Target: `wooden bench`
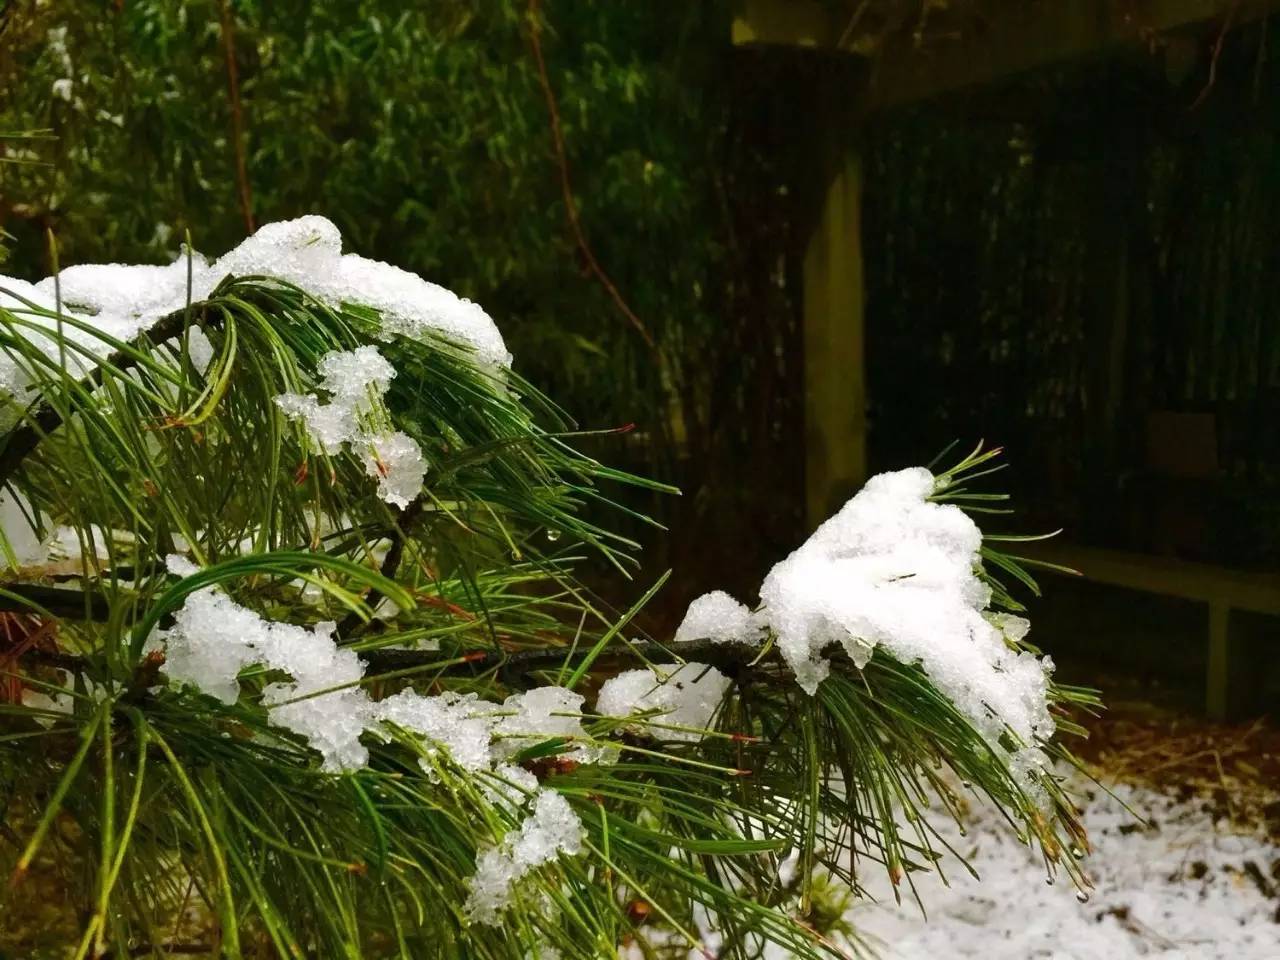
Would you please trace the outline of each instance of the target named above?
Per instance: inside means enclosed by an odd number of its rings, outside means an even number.
[[[1213,719],[1225,719],[1229,712],[1232,674],[1231,611],[1243,611],[1280,616],[1280,573],[1253,573],[1164,557],[1085,547],[1051,541],[1014,545],[1013,553],[1075,569],[1087,580],[1118,587],[1201,602],[1208,606],[1208,631],[1206,697],[1207,712]]]

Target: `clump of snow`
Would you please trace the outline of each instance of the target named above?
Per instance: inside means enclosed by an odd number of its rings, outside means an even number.
[[[275,403],[289,419],[301,421],[307,429],[309,436],[326,454],[333,455],[342,451],[344,444],[353,439],[358,430],[353,411],[350,407],[339,403],[322,404],[318,398],[312,395],[288,393],[275,397]]]
[[[980,881],[947,862],[947,882],[932,872],[913,873],[914,886],[927,910],[927,920],[910,897],[896,906],[890,882],[870,872],[863,877],[880,903],[861,903],[847,917],[855,928],[895,960],[934,960],[939,957],[988,960],[1086,960],[1136,958],[1159,960],[1273,960],[1280,955],[1279,899],[1269,877],[1280,869],[1280,848],[1256,831],[1234,827],[1201,798],[1181,800],[1146,787],[1118,785],[1115,799],[1094,787],[1084,802],[1083,820],[1089,831],[1092,850],[1084,866],[1094,886],[1083,902],[1069,881],[1046,884],[1043,859],[1012,836],[1003,815],[987,805],[977,809],[963,836],[953,821],[938,811],[928,821],[981,875]],[[1261,888],[1247,865],[1252,863],[1266,884]],[[1081,781],[1077,796],[1090,786]],[[1125,805],[1148,822],[1139,822]]]
[[[749,643],[758,641],[759,627],[754,623],[750,609],[723,591],[713,591],[694,600],[690,605],[681,624],[676,631],[674,639],[677,643],[705,639],[720,643]]]
[[[608,748],[590,743],[582,726],[583,696],[560,686],[543,686],[509,696],[503,703],[503,714],[494,725],[494,735],[499,738],[496,746],[501,755],[510,756],[526,748],[553,738],[561,738],[574,743],[572,749],[559,755],[579,763],[596,763],[607,757]]]
[[[363,459],[368,474],[378,480],[378,495],[384,500],[403,509],[422,491],[427,464],[417,443],[412,438],[400,431],[396,431],[367,438],[368,450]]]
[[[642,721],[630,725],[633,729],[650,732],[662,739],[696,741],[702,735],[697,731],[708,729],[729,685],[729,680],[714,667],[693,662],[627,671],[607,680],[602,686],[597,698],[596,709],[600,715],[623,718],[654,711],[653,723],[691,729],[669,729],[665,726],[653,726]]]
[[[60,295],[65,337],[82,349],[68,352],[68,366],[79,376],[112,349],[91,332],[76,328],[79,323],[121,340],[130,339],[191,302],[205,300],[227,277],[259,277],[293,284],[333,309],[348,304],[378,311],[382,336],[399,335],[415,339],[438,333],[471,348],[480,362],[495,369],[509,367],[512,359],[493,320],[477,305],[415,275],[384,263],[341,252],[341,235],[328,219],[315,215],[265,225],[214,263],[186,250],[168,265],[90,264],[71,266],[34,284],[0,275],[0,307],[15,313],[37,329],[23,328],[21,334],[52,358],[58,358],[57,320],[38,311],[58,312]],[[0,387],[20,395],[32,382],[31,371],[21,370],[11,354],[0,355]],[[193,361],[200,370],[212,354],[202,334],[191,346]]]
[[[239,695],[238,674],[258,657],[254,642],[264,634],[267,625],[258,615],[236,604],[212,588],[206,588],[189,596],[175,618],[175,625],[164,634],[166,660],[164,669],[171,681],[196,686],[203,692],[227,704],[234,703]]]
[[[473,772],[491,768],[493,761],[491,744],[493,722],[481,712],[482,707],[492,710],[494,705],[479,701],[475,694],[462,695],[449,691],[436,696],[424,697],[411,690],[405,690],[376,704],[375,715],[378,719],[418,734],[423,738],[429,757],[442,748],[454,763],[466,770]],[[428,773],[432,773],[429,760],[424,760],[422,766]]]
[[[583,830],[582,823],[562,795],[548,789],[537,794],[532,814],[524,820],[519,828],[508,833],[501,844],[482,853],[478,860],[476,872],[469,882],[470,891],[464,910],[473,921],[490,924],[497,923],[499,913],[509,903],[513,885],[537,867],[550,862],[562,854],[575,855],[582,850]]]
[[[1013,731],[1021,745],[1007,758],[1024,786],[1031,788],[1047,760],[1034,743],[1051,735],[1055,726],[1046,705],[1051,662],[1015,647],[1030,626],[1023,619],[989,611],[991,591],[979,576],[982,533],[958,506],[931,502],[936,480],[927,469],[917,468],[877,475],[835,515],[824,523],[805,543],[770,571],[760,589],[760,607],[748,620],[728,596],[712,594],[695,601],[680,632],[684,637],[704,636],[749,642],[763,630],[771,633],[801,687],[812,695],[830,671],[825,649],[838,643],[859,668],[867,663],[878,645],[904,664],[919,663],[940,692],[947,696],[997,750],[1004,732]]]
[[[183,554],[169,554],[165,560],[166,570],[172,575],[184,578],[198,573],[201,568]]]
[[[375,347],[366,345],[350,351],[331,351],[319,360],[320,388],[330,395],[325,404],[315,395],[288,393],[276,397],[275,402],[288,418],[302,421],[313,441],[327,454],[336,454],[349,444],[359,449],[368,474],[378,480],[378,490],[380,498],[403,508],[421,492],[427,465],[417,442],[402,432],[377,431],[370,428],[369,421],[376,413],[396,371]]]
[[[349,351],[332,351],[323,356],[317,365],[317,371],[321,377],[321,386],[333,396],[334,400],[353,407],[359,411],[362,403],[366,403],[370,392],[379,397],[384,396],[397,371],[374,346],[364,345]]]
[[[508,763],[500,763],[494,768],[492,777],[480,780],[481,789],[493,803],[500,803],[516,809],[523,806],[527,799],[541,788],[536,776],[525,768]]]
[[[173,682],[191,684],[227,704],[234,703],[239,695],[238,674],[249,665],[260,664],[290,675],[293,681],[269,685],[263,693],[271,721],[302,736],[321,754],[325,769],[336,771],[364,766],[368,752],[359,739],[369,719],[370,705],[362,691],[354,687],[330,692],[294,703],[285,702],[344,684],[355,684],[363,675],[363,666],[353,651],[338,648],[333,638],[334,622],[321,623],[309,628],[267,620],[211,587],[192,592],[176,615],[174,626],[167,632],[165,672]]]
[[[316,444],[328,454],[336,454],[348,443],[354,443],[364,438],[362,419],[369,417],[378,407],[396,373],[394,369],[375,347],[366,345],[350,351],[331,351],[323,356],[316,367],[321,377],[320,387],[331,396],[324,404],[315,395],[288,393],[276,397],[275,402],[290,418],[302,421]]]

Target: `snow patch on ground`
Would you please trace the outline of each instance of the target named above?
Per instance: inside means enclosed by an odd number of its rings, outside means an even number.
[[[999,815],[988,809],[978,810],[963,837],[953,823],[937,818],[938,827],[983,877],[976,881],[953,861],[947,868],[950,888],[930,873],[913,875],[929,918],[924,919],[914,901],[895,906],[889,881],[869,882],[880,903],[859,903],[849,917],[861,934],[878,947],[884,960],[940,960],[944,958],[998,960],[1127,960],[1138,957],[1165,960],[1275,960],[1280,957],[1280,902],[1277,898],[1280,849],[1262,837],[1222,821],[1203,797],[1182,801],[1146,787],[1116,786],[1117,801],[1094,786],[1083,815],[1094,850],[1081,864],[1095,885],[1084,903],[1067,879],[1047,884],[1043,863],[1018,842]],[[1270,888],[1267,895],[1247,865],[1255,866]],[[1126,812],[1120,800],[1142,816],[1148,827]]]

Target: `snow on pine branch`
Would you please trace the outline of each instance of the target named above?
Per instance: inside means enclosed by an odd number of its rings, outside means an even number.
[[[866,665],[878,645],[903,664],[919,663],[934,684],[974,725],[992,747],[1004,755],[1001,739],[1010,730],[1022,746],[1008,760],[1029,788],[1048,758],[1033,744],[1052,735],[1054,727],[1047,700],[1052,661],[1016,648],[1029,626],[1025,619],[990,610],[991,590],[979,576],[982,533],[972,519],[955,505],[930,502],[937,483],[928,469],[916,468],[878,475],[786,559],[774,566],[761,585],[759,607],[754,613],[722,592],[707,594],[692,603],[675,637],[754,644],[771,634],[801,687],[812,696],[831,670],[823,650],[838,643],[858,667]]]
[[[568,756],[586,763],[608,760],[615,752],[606,745],[593,745],[581,724],[583,697],[561,687],[542,687],[511,696],[501,705],[450,692],[429,696],[407,689],[377,703],[359,686],[366,668],[354,651],[337,646],[332,621],[309,628],[271,621],[238,604],[216,588],[208,586],[189,595],[170,629],[158,632],[149,643],[165,645],[165,672],[172,683],[191,686],[228,704],[239,696],[239,674],[253,665],[287,674],[291,680],[266,685],[263,697],[270,722],[302,737],[322,756],[323,768],[334,773],[365,767],[370,754],[359,738],[366,732],[385,739],[395,728],[421,737],[424,753],[420,764],[428,777],[437,778],[439,765],[445,758],[471,774],[487,774],[490,798],[518,810],[531,804],[531,813],[497,845],[481,853],[465,910],[477,922],[496,923],[515,883],[538,866],[581,848],[582,824],[562,796],[541,787],[535,776],[508,761],[523,747],[559,736],[576,743]],[[182,557],[170,557],[169,568],[177,576],[192,572]]]
[[[227,277],[263,277],[293,284],[334,309],[346,304],[371,308],[379,312],[382,333],[417,339],[429,333],[442,334],[473,349],[479,362],[497,368],[509,367],[512,359],[492,318],[478,305],[403,269],[341,251],[342,239],[337,227],[325,217],[310,215],[293,220],[267,224],[212,264],[199,254],[183,255],[169,265],[86,264],[71,266],[34,284],[0,275],[0,305],[36,328],[22,332],[31,344],[56,362],[60,356],[56,319],[31,311],[28,303],[53,314],[60,310],[69,321],[62,333],[89,357],[103,358],[110,348],[98,337],[75,326],[79,323],[126,342],[189,303],[203,301]],[[20,397],[31,385],[30,376],[7,351],[0,352],[0,387]],[[207,364],[208,342],[197,334],[192,356],[198,367],[202,352]],[[77,374],[86,373],[89,361],[74,351],[67,355]]]
[[[370,425],[384,409],[380,404],[397,372],[375,347],[366,345],[349,351],[332,351],[319,360],[320,388],[330,396],[325,404],[314,394],[287,393],[276,397],[275,402],[289,418],[302,421],[315,444],[327,454],[337,454],[347,443],[357,449],[369,475],[378,480],[379,497],[403,509],[421,492],[427,465],[417,442],[403,432]]]
[[[1051,662],[1017,648],[1027,621],[989,610],[991,591],[979,577],[981,532],[957,506],[930,502],[936,482],[926,469],[878,475],[802,546],[772,569],[761,588],[761,604],[754,613],[721,592],[704,596],[692,604],[676,638],[757,644],[772,635],[801,687],[812,695],[831,669],[822,651],[839,642],[857,666],[865,665],[878,645],[904,663],[916,663],[1006,760],[1026,790],[1038,793],[1038,774],[1048,759],[1036,744],[1054,731],[1046,700]],[[467,911],[474,919],[492,922],[516,882],[537,865],[578,849],[582,827],[567,803],[551,799],[531,774],[510,762],[523,746],[562,737],[576,763],[610,762],[617,748],[588,738],[582,724],[583,696],[552,685],[514,694],[500,705],[451,692],[428,696],[407,689],[376,703],[361,688],[364,666],[354,653],[336,646],[331,622],[309,628],[268,621],[210,587],[188,597],[165,641],[168,677],[231,703],[238,697],[238,675],[257,664],[290,675],[293,681],[268,685],[264,697],[270,721],[305,738],[332,772],[360,768],[369,760],[362,734],[387,737],[391,728],[420,737],[428,777],[446,760],[472,774],[492,777],[491,795],[523,805],[531,797],[535,814],[479,859]],[[695,740],[711,723],[730,686],[726,677],[709,665],[675,663],[627,671],[604,681],[595,704],[597,715],[627,720],[632,729],[652,729],[665,740]],[[367,388],[390,380],[370,353],[358,380]],[[333,405],[362,395],[332,383]],[[1019,741],[1011,753],[1001,744],[1008,731]],[[170,567],[176,575],[192,572],[176,559]],[[346,359],[329,367],[348,369]]]

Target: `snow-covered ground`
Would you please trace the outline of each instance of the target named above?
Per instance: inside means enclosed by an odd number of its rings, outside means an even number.
[[[999,960],[1121,960],[1150,957],[1173,960],[1280,960],[1280,849],[1260,834],[1232,825],[1211,802],[1197,795],[1182,801],[1145,787],[1115,786],[1117,796],[1149,822],[1146,827],[1096,786],[1084,809],[1094,851],[1082,862],[1095,887],[1084,903],[1065,876],[1047,884],[1043,864],[1018,843],[1007,825],[987,812],[977,811],[963,838],[952,824],[946,834],[982,876],[979,882],[954,863],[949,871],[950,888],[933,876],[915,875],[928,920],[913,901],[895,905],[887,883],[875,891],[881,902],[859,904],[850,918],[887,960],[947,960],[954,957]]]

